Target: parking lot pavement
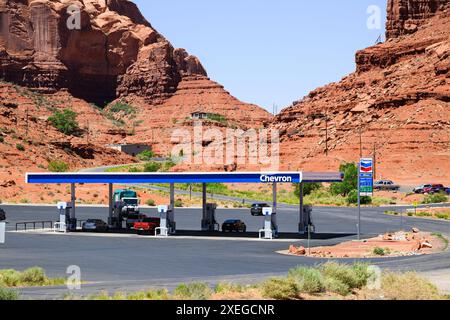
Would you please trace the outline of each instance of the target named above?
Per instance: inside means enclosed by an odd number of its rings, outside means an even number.
[[[7,212],[9,223],[6,244],[0,247],[0,269],[12,268],[19,270],[34,266],[43,267],[51,277],[64,277],[69,266],[75,265],[81,267],[82,279],[93,283],[87,290],[99,290],[106,288],[127,289],[130,282],[139,281],[135,287],[156,285],[161,286],[205,278],[218,279],[248,275],[279,275],[298,265],[315,265],[323,261],[310,258],[279,255],[276,251],[287,249],[290,243],[279,241],[247,241],[243,239],[236,239],[232,241],[203,240],[191,237],[168,239],[148,239],[137,237],[105,237],[72,235],[68,236],[59,236],[13,232],[16,222],[39,220],[57,220],[58,213],[56,209],[51,207],[2,206]],[[332,245],[355,238],[357,210],[353,208],[314,208],[314,219],[319,235],[328,235],[311,240],[311,246]],[[436,255],[387,259],[376,259],[368,261],[387,269],[398,270],[414,270],[424,272],[450,268],[450,256],[449,251]],[[384,208],[364,208],[362,216],[362,230],[365,237],[400,229],[400,217],[383,215]],[[249,211],[244,209],[235,210],[217,210],[219,223],[228,218],[240,218],[246,222],[251,232],[259,229],[262,225],[263,217],[251,217]],[[176,211],[177,228],[199,232],[201,217],[200,210],[185,209]],[[449,222],[428,220],[404,217],[404,228],[418,227],[422,230],[449,234]],[[296,233],[299,213],[292,209],[280,209],[278,213],[278,221],[281,232]],[[80,219],[95,218],[107,218],[107,208],[78,208],[77,215]],[[304,238],[290,242],[306,246],[307,242]],[[156,214],[155,210],[146,209],[146,214]],[[343,260],[350,263],[354,260]]]

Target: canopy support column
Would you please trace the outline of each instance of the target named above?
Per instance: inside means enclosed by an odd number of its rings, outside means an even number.
[[[113,185],[114,184],[110,183],[108,185],[108,198],[109,202],[108,203],[109,209],[108,213],[109,217],[108,222],[109,226],[112,226],[113,224],[114,203],[113,194]]]
[[[76,188],[74,183],[71,183],[71,208],[70,219],[75,219],[76,215],[76,207],[75,209],[76,203]]]
[[[167,219],[168,217],[168,223],[169,231],[170,233],[174,233],[176,232],[175,215],[175,185],[174,183],[170,183],[170,210],[169,208]]]
[[[305,221],[304,202],[304,183],[300,183],[299,186],[299,232],[300,234],[304,234],[306,229]]]
[[[274,183],[273,186],[273,206],[271,219],[272,223],[272,228],[275,232],[275,237],[279,236],[278,235],[277,215],[277,183]]]

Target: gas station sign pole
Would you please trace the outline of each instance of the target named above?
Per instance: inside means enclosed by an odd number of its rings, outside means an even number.
[[[372,197],[373,195],[374,176],[374,172],[373,168],[374,166],[374,162],[372,158],[362,158],[359,163],[358,170],[358,221],[357,225],[358,235],[358,240],[361,240],[361,197],[365,196]]]

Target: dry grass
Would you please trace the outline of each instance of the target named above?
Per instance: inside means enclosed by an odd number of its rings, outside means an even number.
[[[410,272],[405,274],[388,273],[383,276],[382,281],[382,290],[384,298],[390,300],[439,300],[444,298],[439,295],[438,288],[428,281],[420,277],[416,273]]]

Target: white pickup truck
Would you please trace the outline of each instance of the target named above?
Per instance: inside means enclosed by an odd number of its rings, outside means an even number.
[[[383,190],[394,191],[398,191],[400,188],[400,186],[395,184],[393,181],[387,180],[380,180],[382,181],[378,181],[374,184],[374,188],[377,190]]]

